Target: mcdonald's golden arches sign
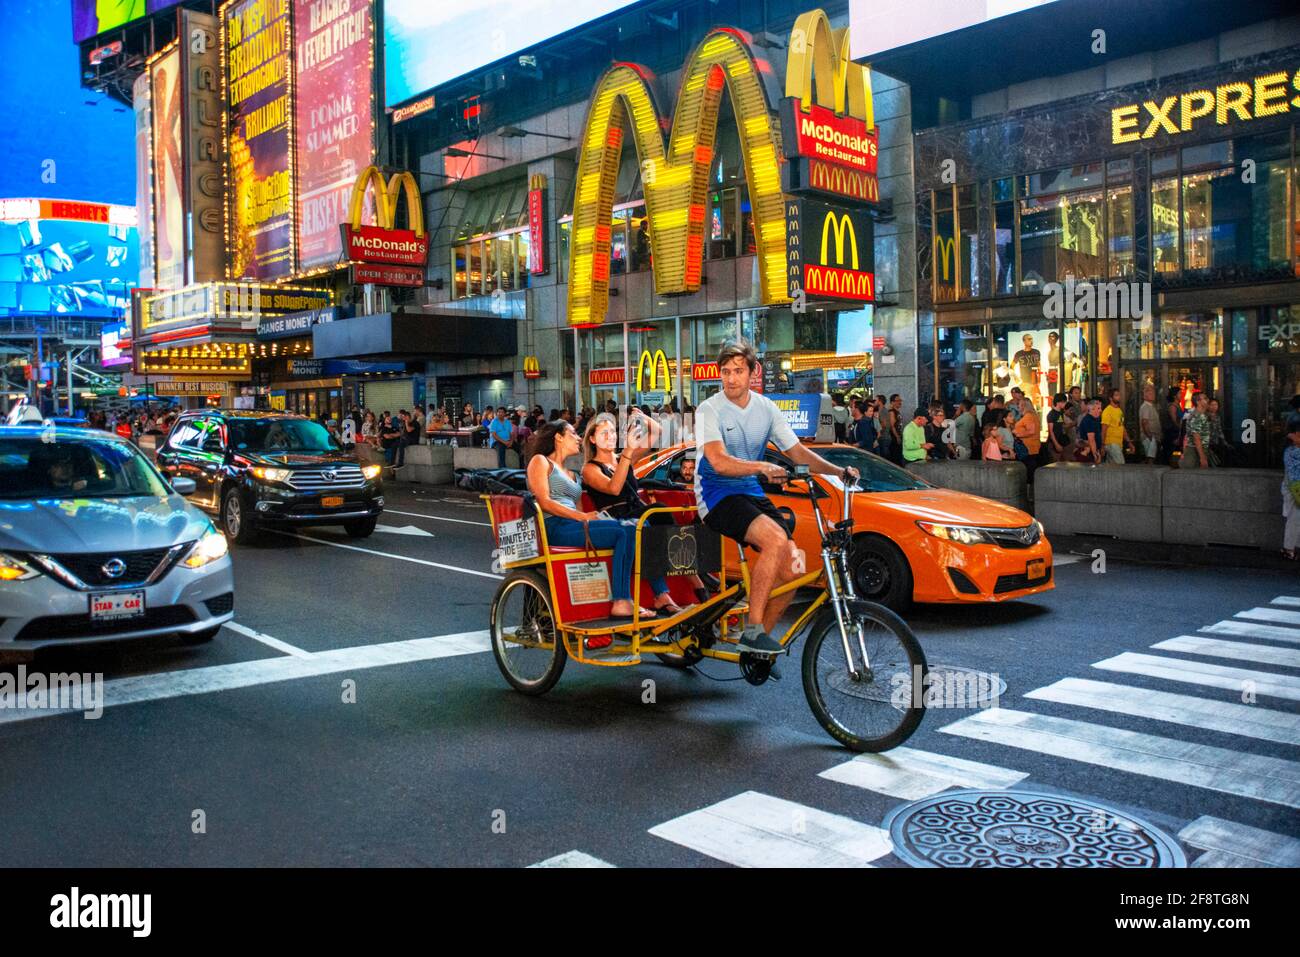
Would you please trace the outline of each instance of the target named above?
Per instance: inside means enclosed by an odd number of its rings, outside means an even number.
[[[659,349],[651,353],[648,349],[642,352],[637,365],[636,387],[638,392],[662,390],[671,392],[675,387],[668,360],[663,350]]]
[[[810,200],[792,197],[786,201],[787,261],[788,290],[791,298],[797,298],[801,291],[808,299],[829,299],[874,302],[874,244],[873,221],[866,211],[831,206]]]
[[[346,254],[352,262],[423,267],[427,262],[429,242],[424,228],[422,201],[415,178],[409,171],[394,174],[386,185],[382,174],[376,166],[368,166],[358,175],[352,196],[349,223],[342,225]],[[377,222],[372,226],[362,225],[364,200],[367,190],[373,181]],[[403,194],[407,203],[408,229],[395,229],[397,205]]]
[[[523,357],[523,374],[526,379],[536,379],[541,378],[542,374],[538,358],[532,355],[528,355]]]

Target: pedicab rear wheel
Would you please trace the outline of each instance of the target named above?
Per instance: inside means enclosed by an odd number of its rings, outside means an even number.
[[[504,677],[517,690],[528,695],[540,695],[550,690],[559,679],[568,657],[563,641],[558,634],[547,582],[539,575],[526,569],[509,573],[495,594],[491,607],[490,630],[493,654]]]

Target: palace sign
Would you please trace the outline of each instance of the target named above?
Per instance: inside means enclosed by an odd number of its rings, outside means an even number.
[[[870,302],[874,301],[874,241],[873,224],[869,215],[863,211],[842,209],[809,200],[792,198],[786,202],[787,274],[790,298],[796,298],[801,292],[809,299],[830,299]]]

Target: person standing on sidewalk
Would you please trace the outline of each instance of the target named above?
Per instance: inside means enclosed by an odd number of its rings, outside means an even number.
[[[1290,443],[1283,453],[1284,477],[1281,489],[1283,500],[1283,513],[1285,518],[1283,556],[1289,560],[1298,560],[1297,549],[1300,545],[1300,422],[1291,422],[1288,426],[1287,439]]]
[[[853,421],[851,425],[850,437],[856,446],[870,453],[879,454],[879,433],[875,405],[870,400],[855,400],[853,404]]]
[[[926,441],[926,425],[929,415],[927,409],[917,408],[914,413],[912,421],[905,426],[902,437],[901,452],[903,460],[908,463],[924,461],[934,445]]]
[[[897,464],[904,463],[903,448],[903,432],[904,424],[901,416],[903,401],[900,394],[892,394],[890,398],[890,404],[886,420],[886,428],[889,433],[890,443],[890,458]]]
[[[974,403],[968,398],[964,398],[959,405],[960,411],[955,420],[955,450],[956,458],[962,460],[970,460],[973,456],[974,439],[978,424],[974,414]]]
[[[515,433],[513,425],[507,418],[507,409],[504,405],[495,409],[495,416],[489,425],[491,447],[496,450],[497,468],[506,468],[505,454],[514,441]]]
[[[1125,464],[1124,452],[1126,448],[1132,453],[1134,447],[1125,430],[1120,389],[1112,389],[1109,394],[1109,404],[1101,416],[1104,450],[1104,461],[1109,464]]]
[[[1068,396],[1064,393],[1057,393],[1053,398],[1051,411],[1047,415],[1048,435],[1050,447],[1054,462],[1068,461],[1072,444],[1068,436],[1065,425],[1065,409],[1068,402]]]
[[[1026,466],[1029,481],[1032,481],[1035,470],[1038,464],[1041,451],[1041,427],[1036,408],[1028,396],[1022,394],[1019,401],[1020,416],[1016,420],[1013,427],[1013,434],[1016,440],[1017,458]],[[1019,452],[1023,448],[1023,457]]]
[[[1211,426],[1207,412],[1208,402],[1206,395],[1201,392],[1195,392],[1192,397],[1193,409],[1185,419],[1186,435],[1180,467],[1189,468],[1208,468],[1218,465],[1211,443]]]
[[[1143,401],[1139,410],[1139,432],[1142,445],[1143,459],[1144,463],[1151,464],[1155,462],[1161,453],[1160,444],[1164,430],[1159,410],[1156,405],[1156,392],[1154,384],[1148,383],[1143,387]]]
[[[1100,464],[1103,459],[1101,408],[1102,403],[1100,397],[1093,397],[1087,404],[1087,412],[1079,419],[1077,447],[1074,460],[1089,464]]]

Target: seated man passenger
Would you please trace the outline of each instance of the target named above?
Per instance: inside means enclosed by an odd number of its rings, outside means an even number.
[[[807,464],[813,473],[844,476],[845,480],[856,480],[858,473],[854,468],[841,469],[800,443],[781,412],[770,399],[749,389],[750,377],[757,365],[757,356],[748,342],[741,340],[725,344],[717,358],[723,390],[699,405],[695,419],[697,449],[703,454],[696,471],[697,506],[705,524],[720,534],[758,548],[760,553],[751,570],[748,621],[739,643],[740,650],[769,655],[783,651],[782,645],[769,636],[794,593],[770,600],[771,590],[798,577],[804,560],[781,516],[759,486],[758,476],[778,485],[788,480],[784,466],[763,460],[768,443],[773,442],[794,464]]]

